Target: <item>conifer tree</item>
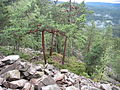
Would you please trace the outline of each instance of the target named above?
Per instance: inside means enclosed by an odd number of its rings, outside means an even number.
[[[7,7],[7,1],[5,0],[0,0],[0,30],[3,30],[4,29],[7,24],[8,26],[9,20],[9,13]]]

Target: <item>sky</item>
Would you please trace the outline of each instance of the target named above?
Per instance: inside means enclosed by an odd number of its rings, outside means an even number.
[[[83,1],[88,2],[101,2],[114,3],[120,3],[120,0],[72,0],[74,3],[74,1],[79,3]],[[70,1],[68,0],[57,0],[60,1]]]

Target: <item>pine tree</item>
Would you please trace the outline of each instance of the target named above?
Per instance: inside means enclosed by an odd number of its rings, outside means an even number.
[[[2,30],[8,25],[9,21],[9,13],[7,7],[7,1],[3,0],[0,0],[0,30]]]

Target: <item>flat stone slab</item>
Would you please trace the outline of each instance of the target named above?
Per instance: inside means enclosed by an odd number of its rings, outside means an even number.
[[[34,90],[34,85],[30,84],[32,83],[27,82],[27,84],[26,82],[22,90]]]
[[[101,84],[100,88],[106,90],[112,90],[112,86],[111,88],[110,84]]]
[[[56,85],[50,85],[42,87],[41,90],[61,90],[60,87],[55,84]]]
[[[4,80],[5,79],[0,77],[0,85],[2,85]]]
[[[83,86],[82,85],[81,90],[103,90],[105,89],[100,89],[95,87],[89,86]],[[109,89],[108,88],[108,90],[109,90]]]
[[[7,79],[14,80],[20,79],[20,74],[19,70],[12,70],[7,72],[5,77],[7,77]]]
[[[42,83],[44,83],[44,85],[50,85],[55,84],[55,83],[54,79],[50,76],[46,76],[44,75],[41,80]]]
[[[20,57],[19,55],[10,55],[2,59],[2,62],[7,64],[11,64],[18,60]]]
[[[19,80],[10,82],[9,83],[10,88],[15,89],[24,87],[25,83],[29,82],[28,81],[24,79]]]
[[[18,61],[10,65],[5,66],[7,67],[2,67],[5,68],[0,71],[0,76],[5,73],[12,70],[19,69],[19,65],[20,65]]]
[[[41,87],[51,85],[56,84],[56,83],[52,77],[51,76],[47,76],[46,75],[42,76],[40,81],[38,85],[38,90],[42,89],[41,88]]]
[[[54,80],[57,81],[64,79],[65,75],[60,73],[58,73],[54,75]]]
[[[79,90],[79,89],[73,86],[70,86],[65,89],[67,90]],[[87,89],[86,88],[86,90],[87,90]]]

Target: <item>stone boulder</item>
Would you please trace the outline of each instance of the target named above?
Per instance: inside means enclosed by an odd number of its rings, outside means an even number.
[[[73,86],[70,86],[65,89],[67,90],[79,90],[79,89]]]
[[[55,74],[53,72],[47,69],[44,69],[44,73],[47,75],[52,76]]]
[[[19,69],[20,64],[19,61],[16,61],[16,62],[10,65],[8,65],[4,66],[2,70],[0,72],[0,77],[3,73],[4,74],[9,71],[17,69]]]
[[[38,85],[38,90],[42,89],[41,88],[41,87],[51,85],[56,84],[54,80],[51,76],[47,76],[46,75],[42,76],[42,77]]]
[[[92,80],[88,78],[81,76],[75,74],[70,72],[66,69],[62,69],[60,70],[53,66],[54,65],[46,64],[47,65],[38,64],[38,65],[30,63],[31,62],[24,61],[18,58],[20,57],[16,55],[11,55],[2,59],[1,57],[0,62],[0,90],[120,90],[120,88],[116,86],[111,84],[107,84],[100,82],[95,82]]]
[[[46,63],[45,68],[51,71],[55,69],[55,67],[53,65],[47,64]]]
[[[94,87],[90,86],[85,86],[87,85],[83,86],[82,85],[81,90],[101,90],[101,89]],[[103,88],[102,90],[105,90]]]
[[[112,88],[110,84],[101,84],[100,88],[104,90],[112,90]]]
[[[18,60],[20,57],[19,55],[10,55],[2,59],[2,62],[6,64],[11,64]]]
[[[112,90],[120,90],[120,87],[116,86],[112,86]]]
[[[20,62],[19,70],[22,72],[25,72],[26,71],[30,68],[31,64],[27,62]]]
[[[22,88],[24,87],[25,83],[29,82],[28,81],[24,79],[19,79],[21,80],[17,80],[15,81],[9,82],[9,88],[13,89]]]
[[[0,77],[0,85],[2,85],[4,80],[5,79]]]
[[[65,75],[60,73],[58,73],[54,75],[54,80],[57,81],[64,79]]]
[[[38,90],[38,87],[40,83],[41,78],[32,78],[30,81],[30,83],[34,85],[35,89]],[[45,85],[41,85],[39,86],[43,86]]]
[[[44,86],[56,84],[53,78],[50,76],[43,75],[42,77],[37,79],[35,78],[31,79],[30,82],[31,83],[35,86],[35,89],[40,90],[42,86],[43,87]]]
[[[10,70],[12,71],[8,71],[5,75],[5,78],[11,80],[16,80],[20,79],[20,74],[19,70]]]
[[[56,85],[50,85],[42,87],[40,90],[61,90],[59,86],[55,84]]]
[[[26,82],[22,90],[34,90],[34,85],[30,84],[32,83],[27,82],[27,84]]]

